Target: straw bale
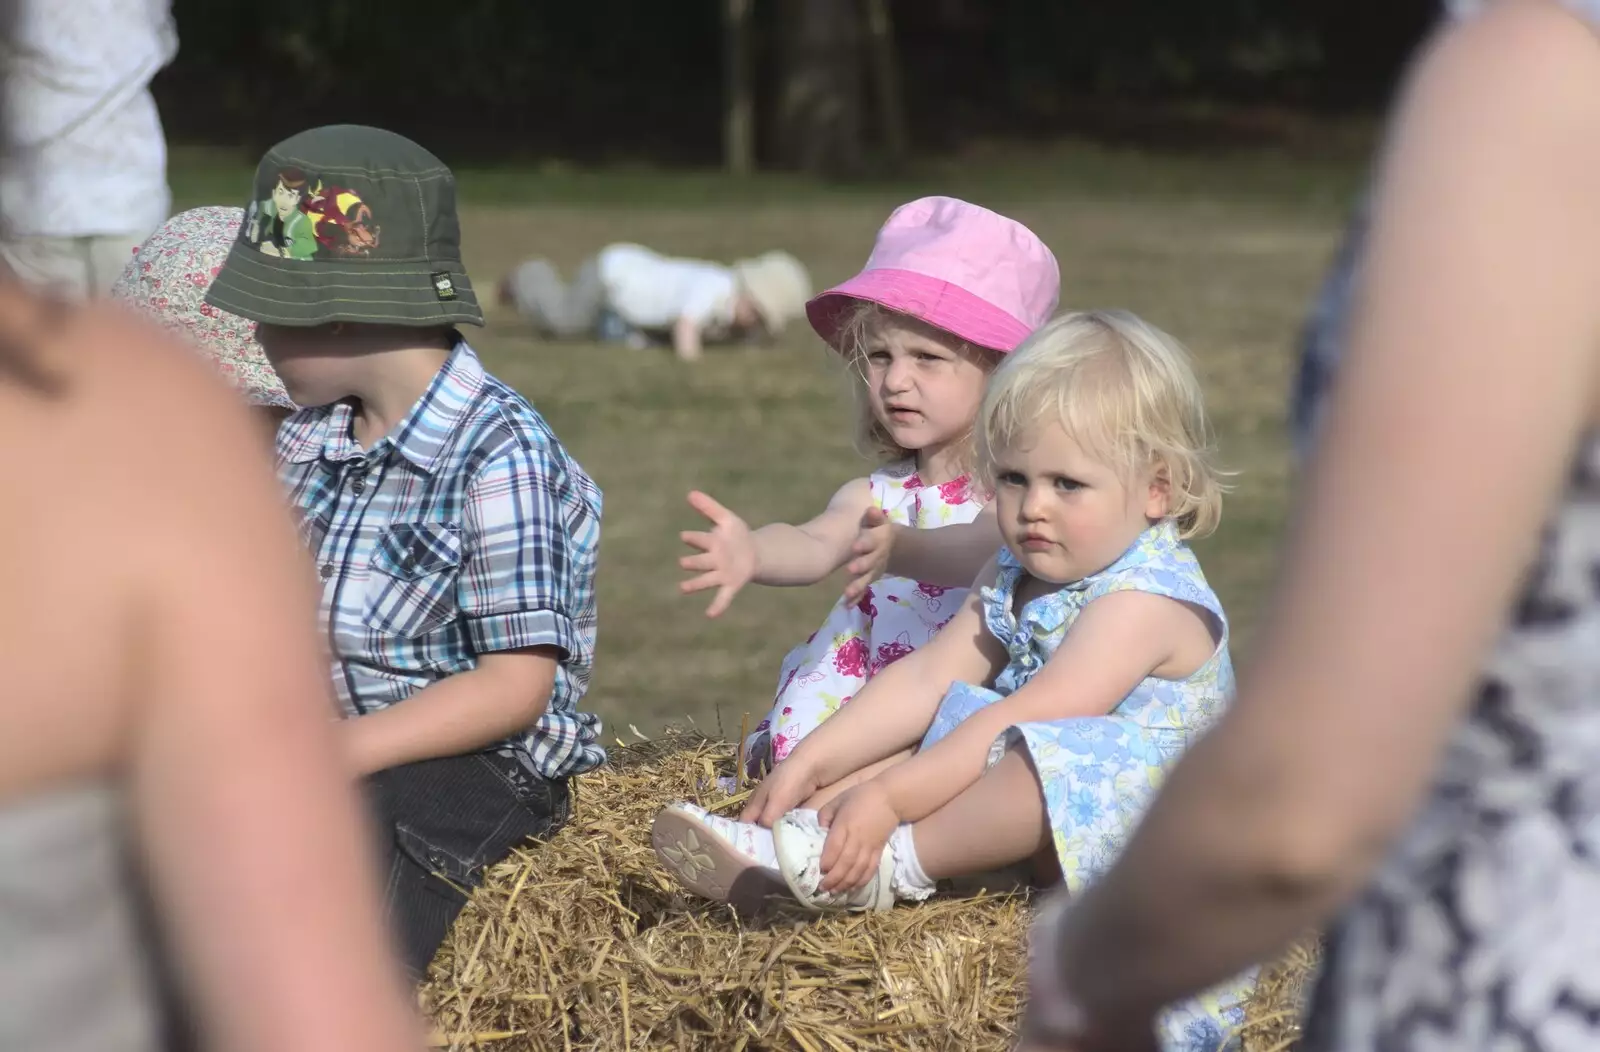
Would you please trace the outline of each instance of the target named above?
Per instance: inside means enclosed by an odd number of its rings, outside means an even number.
[[[549,842],[524,849],[490,870],[444,945],[419,996],[433,1020],[436,1048],[518,1050],[725,1050],[792,1049],[798,1052],[845,1052],[849,1050],[1005,1050],[1015,1044],[1029,907],[1023,891],[973,892],[879,914],[812,916],[778,906],[757,918],[739,918],[729,907],[686,896],[656,861],[649,842],[651,821],[666,801],[685,798],[725,812],[744,799],[717,789],[717,778],[737,768],[733,747],[693,733],[675,733],[615,750],[609,767],[578,780],[573,820]],[[1309,956],[1300,952],[1269,975],[1245,1037],[1248,1052],[1290,1048]]]

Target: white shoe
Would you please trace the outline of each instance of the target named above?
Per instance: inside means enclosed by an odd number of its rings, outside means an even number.
[[[817,911],[878,911],[892,909],[896,900],[892,884],[894,864],[892,852],[887,844],[883,850],[877,873],[865,886],[854,890],[829,892],[820,889],[822,878],[820,863],[828,831],[820,825],[815,811],[796,810],[788,813],[774,824],[773,837],[780,871],[792,894],[803,905]]]
[[[718,832],[700,809],[690,805],[679,804],[666,808],[655,819],[652,829],[652,845],[664,866],[686,889],[704,898],[728,903],[741,913],[757,913],[772,896],[787,898],[782,880],[778,873],[741,850]]]

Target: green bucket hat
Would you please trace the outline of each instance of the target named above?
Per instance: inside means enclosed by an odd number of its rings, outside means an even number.
[[[370,126],[340,125],[312,129],[289,138],[268,151],[257,169],[254,191],[237,238],[205,299],[213,306],[258,322],[289,326],[310,326],[338,321],[424,327],[463,323],[483,325],[483,314],[462,263],[454,178],[448,168],[429,152],[402,136]]]

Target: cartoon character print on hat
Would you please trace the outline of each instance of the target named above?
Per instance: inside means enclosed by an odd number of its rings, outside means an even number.
[[[337,257],[367,256],[380,245],[381,228],[375,221],[372,209],[355,190],[314,179],[298,167],[280,168],[270,198],[253,202],[245,228],[245,239],[266,255],[299,260],[315,259],[319,254]]]
[[[314,234],[319,245],[336,256],[367,256],[380,245],[381,229],[374,220],[372,209],[355,191],[345,187],[330,185],[316,189],[302,207],[312,218]]]
[[[300,168],[289,167],[278,170],[274,187],[268,199],[252,202],[246,224],[246,239],[267,255],[308,260],[315,255],[317,244],[312,231],[310,219],[300,207],[307,194],[308,178]]]

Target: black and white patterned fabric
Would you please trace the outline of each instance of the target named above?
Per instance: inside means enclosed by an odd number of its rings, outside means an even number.
[[[1600,438],[1591,436],[1582,446],[1564,505],[1553,521],[1506,632],[1488,662],[1469,716],[1448,747],[1430,799],[1392,854],[1331,932],[1303,1046],[1311,1050],[1531,1050],[1559,1052],[1600,1049]]]
[[[1396,848],[1330,932],[1302,1048],[1315,1052],[1369,1050],[1586,1052],[1600,1048],[1600,435],[1590,434],[1577,449],[1567,493],[1547,527],[1540,553],[1480,681],[1473,707],[1449,744],[1430,797]],[[1321,348],[1311,370],[1323,381],[1331,372],[1342,327],[1341,310],[1320,310],[1310,320],[1307,348]],[[1297,419],[1309,425],[1321,396],[1320,383],[1298,392]],[[1600,0],[1566,5],[1600,26]],[[1486,6],[1479,0],[1461,0],[1448,6],[1457,18]],[[1342,307],[1348,285],[1337,274],[1328,286]],[[1341,257],[1335,270],[1354,271],[1357,250]]]

